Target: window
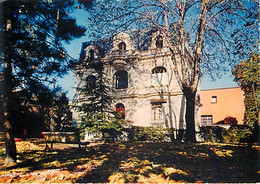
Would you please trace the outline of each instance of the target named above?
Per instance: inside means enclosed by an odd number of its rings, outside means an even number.
[[[162,67],[157,67],[152,70],[152,74],[162,73],[166,73],[166,71],[167,73],[166,68]]]
[[[86,79],[86,84],[87,88],[92,89],[94,89],[96,84],[96,77],[91,75],[92,76],[88,76]]]
[[[156,48],[162,48],[163,46],[163,37],[159,35],[159,36],[156,37],[156,42],[155,45],[156,43]]]
[[[157,67],[153,69],[152,72],[152,85],[156,86],[165,85],[167,84],[167,73],[166,68],[162,67]]]
[[[162,120],[162,103],[152,103],[152,120],[154,121],[158,121]]]
[[[92,48],[89,52],[89,57],[90,61],[93,61],[95,57],[95,53],[93,49]]]
[[[212,96],[211,104],[212,103],[217,103],[217,96]]]
[[[201,125],[204,126],[209,126],[213,124],[213,120],[212,115],[205,115],[201,116]]]
[[[121,70],[123,71],[117,71],[114,76],[114,81],[115,87],[116,89],[120,89],[127,88],[128,86],[128,75],[127,71]]]
[[[121,119],[125,119],[125,108],[123,104],[119,103],[120,104],[116,104],[116,112],[120,115]]]
[[[118,44],[118,48],[121,50],[126,50],[126,46],[125,42],[121,42]]]

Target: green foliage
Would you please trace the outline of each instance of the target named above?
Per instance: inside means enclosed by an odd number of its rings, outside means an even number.
[[[223,142],[226,143],[248,143],[252,141],[252,132],[251,128],[247,127],[248,128],[239,129],[238,126],[233,126],[235,127],[231,127],[225,132],[227,133],[223,135]]]
[[[86,113],[101,113],[110,108],[111,98],[109,92],[110,88],[106,85],[108,81],[104,72],[104,68],[103,64],[99,59],[99,57],[97,60],[93,61],[88,58],[87,60],[81,61],[79,62],[77,67],[78,67],[77,73],[83,81],[82,85],[77,88],[76,87],[79,98],[78,96],[77,102],[84,102],[79,106],[77,106],[77,109]],[[90,84],[87,80],[89,76],[92,76],[96,79]],[[90,69],[91,73],[90,75],[86,75],[85,71]]]
[[[171,133],[171,129],[170,128],[154,127],[139,127],[135,126],[131,128],[128,131],[130,141],[133,141],[130,139],[133,139],[135,141],[148,141],[155,142],[168,141]]]
[[[253,124],[258,122],[259,120],[260,98],[260,89],[259,68],[259,54],[253,54],[248,60],[244,61],[237,65],[233,71],[233,75],[235,76],[235,80],[239,85],[244,92],[245,100],[244,99],[245,106],[244,123],[249,125],[253,125]]]
[[[83,132],[86,128],[89,132],[96,133],[102,133],[103,138],[107,140],[112,141],[116,139],[122,132],[124,125],[124,121],[119,117],[117,113],[110,109],[111,99],[109,93],[110,89],[108,86],[108,81],[105,74],[104,69],[104,65],[99,57],[94,59],[87,58],[86,60],[83,60],[78,63],[76,72],[80,77],[83,81],[82,85],[77,88],[78,97],[75,102],[77,103],[76,108],[79,112],[83,112],[80,119],[81,123],[81,129]],[[91,77],[95,80],[88,81],[89,77]]]
[[[87,130],[88,132],[93,133],[101,133],[103,137],[106,141],[113,141],[117,139],[120,134],[121,136],[124,125],[124,120],[116,118],[117,117],[111,117],[109,113],[92,113],[94,114],[89,113],[85,116],[82,116],[81,119],[81,123],[82,121],[80,128],[83,131]]]
[[[22,90],[24,95],[19,97],[25,104],[34,103],[40,106],[47,106],[51,104],[54,95],[60,90],[56,85],[56,78],[62,75],[72,67],[73,59],[65,51],[63,44],[68,43],[75,38],[83,36],[86,30],[84,27],[76,24],[76,20],[70,16],[74,1],[32,0],[9,0],[0,2],[0,33],[1,37],[0,58],[0,73],[3,73],[4,79],[4,93],[3,97],[4,111],[4,125],[6,142],[6,163],[11,163],[16,161],[16,149],[14,140],[13,129],[12,127],[16,125],[16,121],[14,121],[12,112],[21,113],[14,108],[14,92]]]
[[[5,67],[1,67],[0,72],[3,72],[4,78],[10,80],[5,83],[4,89],[10,90],[4,94],[10,97],[5,97],[5,101],[12,98],[13,100],[7,101],[10,115],[10,117],[18,117],[22,113],[21,108],[15,109],[16,106],[25,106],[27,104],[33,104],[35,107],[40,105],[43,109],[52,107],[56,97],[55,96],[61,91],[60,87],[56,85],[56,79],[70,69],[74,62],[72,58],[68,55],[63,47],[64,43],[68,43],[74,39],[83,36],[87,28],[77,25],[76,20],[69,15],[73,9],[73,1],[49,1],[41,0],[37,1],[33,0],[11,0],[7,1],[1,1],[0,16],[1,25],[0,30],[2,46],[0,49],[1,58],[0,59],[1,64],[5,62]],[[13,126],[16,126],[16,121],[12,118]]]
[[[56,2],[42,0],[38,1],[32,0],[12,0],[1,2],[0,16],[1,24],[0,30],[2,42],[2,46],[0,50],[1,58],[1,63],[5,62],[9,64],[9,68],[0,71],[4,73],[4,78],[13,79],[5,85],[11,86],[7,88],[23,90],[23,93],[20,93],[20,98],[27,103],[31,103],[44,106],[44,107],[51,106],[55,95],[60,92],[60,88],[56,84],[56,78],[63,75],[67,71],[69,70],[74,62],[72,58],[67,53],[63,46],[64,43],[68,43],[72,40],[83,36],[86,29],[82,26],[77,25],[75,19],[70,16],[74,3],[71,1],[54,1]],[[12,70],[8,75],[6,70]]]
[[[212,127],[201,127],[200,130],[200,135],[202,139],[206,142],[210,142],[217,143],[215,142],[228,143],[249,143],[255,141],[252,136],[253,136],[251,127],[246,126],[248,127],[240,126],[232,126],[228,129],[223,128],[221,127],[216,126]]]
[[[200,137],[206,142],[222,142],[223,140],[223,133],[226,132],[226,129],[221,127],[215,126],[211,127],[200,127]]]

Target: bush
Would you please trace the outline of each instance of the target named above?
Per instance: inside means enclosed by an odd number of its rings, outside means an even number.
[[[228,129],[223,128],[218,126],[202,127],[200,129],[200,135],[202,139],[206,142],[213,142],[232,143],[248,143],[253,142],[252,135],[253,137],[252,130],[249,126],[242,126],[237,125],[239,126],[232,126]]]
[[[223,135],[223,142],[226,143],[248,143],[252,142],[252,129],[248,126],[233,126],[229,128],[226,134]]]
[[[128,129],[128,135],[129,141],[148,141],[155,142],[168,141],[170,140],[171,130],[170,128],[154,127],[139,127],[133,126],[132,128]]]
[[[226,129],[223,128],[218,126],[208,126],[206,127],[200,127],[200,137],[206,142],[222,142],[223,140],[223,136],[221,135],[225,134],[226,130]]]
[[[80,127],[80,128],[82,132],[85,132],[86,129],[89,133],[100,133],[106,142],[112,142],[118,139],[119,136],[121,135],[124,128],[125,121],[121,119],[111,116],[111,114],[105,113],[94,113],[92,114],[88,114],[84,116],[81,117],[82,124],[81,122]]]

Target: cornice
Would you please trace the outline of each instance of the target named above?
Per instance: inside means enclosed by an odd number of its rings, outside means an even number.
[[[157,97],[164,96],[162,97],[173,96],[179,96],[184,94],[181,92],[175,92],[173,93],[164,93],[160,95],[158,93],[154,93],[140,94],[125,94],[119,95],[121,94],[112,93],[115,95],[111,95],[111,98],[114,99],[128,99],[135,98],[139,99],[144,98]]]

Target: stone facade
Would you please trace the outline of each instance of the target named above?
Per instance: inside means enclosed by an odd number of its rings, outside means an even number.
[[[123,118],[135,126],[156,126],[169,127],[179,129],[185,129],[185,99],[176,79],[174,71],[174,66],[172,60],[172,54],[169,49],[166,42],[157,30],[151,30],[143,34],[137,31],[121,32],[114,36],[112,40],[100,41],[83,43],[81,55],[81,60],[86,61],[87,58],[95,59],[101,55],[100,59],[105,63],[105,72],[109,81],[108,86],[112,87],[111,93],[112,99],[112,104],[111,108],[119,112]],[[75,73],[75,87],[80,86],[84,81]],[[196,108],[196,125],[200,125],[200,109],[198,105]],[[108,47],[101,52],[97,49],[97,45],[102,47],[103,44]],[[85,70],[86,75],[91,75],[91,70]],[[78,113],[74,113],[74,119],[81,115]],[[75,98],[77,98],[77,92],[75,92]]]

